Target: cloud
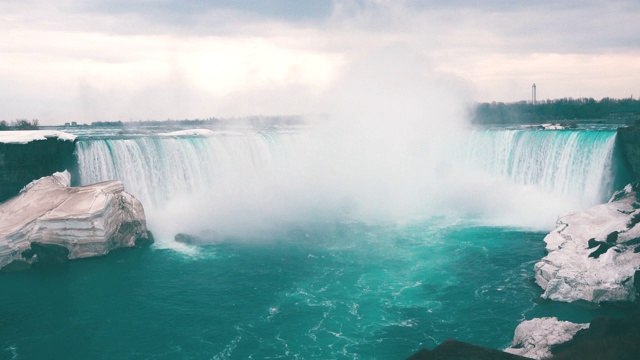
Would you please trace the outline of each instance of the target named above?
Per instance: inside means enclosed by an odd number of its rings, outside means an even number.
[[[636,80],[639,76],[640,40],[639,5],[631,1],[601,2],[559,2],[543,1],[524,4],[502,1],[474,2],[463,0],[444,3],[433,1],[285,1],[272,6],[260,1],[118,1],[114,2],[65,0],[56,2],[34,0],[22,2],[0,1],[0,81],[0,119],[39,118],[43,123],[154,118],[158,119],[256,114],[318,112],[318,95],[336,86],[362,60],[396,46],[406,49],[407,61],[420,74],[453,82],[466,96],[479,101],[511,101],[527,99],[531,82],[538,83],[541,97],[621,97],[640,92]]]

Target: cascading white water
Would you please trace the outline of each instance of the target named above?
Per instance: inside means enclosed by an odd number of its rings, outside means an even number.
[[[491,174],[508,178],[516,183],[531,186],[535,186],[546,192],[560,196],[577,199],[587,204],[594,204],[605,200],[610,195],[613,183],[612,158],[616,133],[612,131],[567,131],[495,130],[480,130],[471,132],[464,156],[469,162]]]
[[[287,160],[291,157],[291,150],[298,137],[295,133],[277,134],[257,132],[227,133],[210,136],[151,136],[123,139],[86,139],[78,141],[76,149],[81,185],[112,179],[122,180],[126,190],[140,199],[144,205],[150,227],[161,239],[170,240],[178,232],[196,231],[209,227],[226,234],[233,233],[224,229],[242,229],[244,225],[238,225],[238,221],[257,222],[268,205],[260,203],[270,194],[277,196],[274,179],[283,175],[283,169],[288,166],[287,173],[292,174]]]
[[[417,216],[457,215],[479,217],[507,225],[548,228],[557,214],[598,203],[610,193],[612,180],[611,166],[615,132],[572,131],[477,130],[465,135],[464,145],[454,145],[399,141],[395,138],[368,140],[366,136],[354,137],[318,136],[302,133],[267,133],[251,131],[219,134],[203,137],[184,136],[176,137],[149,136],[129,139],[84,139],[78,141],[77,153],[82,184],[114,179],[122,180],[127,190],[140,198],[145,207],[151,228],[170,239],[178,232],[214,230],[221,237],[259,234],[281,223],[296,223],[326,218],[347,216],[363,219],[404,221]]]
[[[275,169],[275,160],[289,141],[293,141],[293,135],[281,136],[275,140],[274,135],[259,133],[250,133],[239,135],[229,134],[207,137],[144,137],[128,139],[82,140],[78,142],[77,151],[81,184],[87,184],[112,179],[123,180],[127,190],[142,200],[146,206],[161,207],[174,198],[215,188],[223,189],[230,184],[222,183],[227,179],[242,181],[248,173],[251,177],[263,177]]]

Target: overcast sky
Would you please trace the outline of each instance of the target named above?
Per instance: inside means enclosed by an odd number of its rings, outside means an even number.
[[[403,89],[402,96],[428,96],[429,92],[411,91],[417,87],[445,88],[463,102],[530,100],[532,83],[537,83],[538,100],[568,97],[640,97],[640,1],[450,1],[280,0],[230,0],[210,1],[188,0],[57,0],[0,1],[0,119],[37,118],[45,124],[115,120],[175,119],[256,115],[331,113],[328,99],[344,94],[344,89],[363,92],[376,88]],[[359,77],[367,79],[365,87],[349,86]],[[416,80],[410,87],[399,84]],[[366,106],[366,96],[357,103]]]

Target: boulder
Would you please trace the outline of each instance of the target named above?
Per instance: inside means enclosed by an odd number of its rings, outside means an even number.
[[[637,313],[633,313],[623,318],[619,318],[599,317],[592,320],[588,328],[578,331],[571,340],[551,347],[551,352],[554,360],[585,359],[637,359],[640,352],[640,318]]]
[[[423,349],[410,356],[407,360],[464,360],[516,360],[527,359],[518,355],[512,354],[498,350],[483,347],[455,340],[449,339],[442,343],[433,350]]]
[[[588,328],[590,324],[577,324],[566,321],[560,321],[554,317],[546,317],[544,318],[537,318],[520,323],[515,330],[514,339],[511,347],[505,349],[505,352],[535,359],[549,358],[551,355],[551,347],[571,340],[576,333],[580,330]]]
[[[558,301],[572,302],[578,300],[585,300],[590,302],[615,301],[634,301],[637,296],[635,273],[640,267],[640,254],[635,251],[640,237],[640,211],[636,196],[638,184],[629,185],[623,190],[616,193],[608,203],[595,206],[587,211],[574,213],[559,217],[556,228],[544,238],[548,255],[534,266],[536,281],[545,291],[542,297]]]
[[[125,192],[123,184],[119,181],[108,181],[82,187],[70,187],[70,174],[66,171],[41,178],[30,183],[15,197],[0,205],[0,268],[7,271],[23,269],[36,262],[58,263],[73,259],[105,255],[115,248],[128,247],[153,242],[152,238],[146,227],[146,221],[142,204],[130,194]]]
[[[175,241],[181,243],[189,245],[200,245],[204,243],[203,239],[197,236],[191,235],[189,234],[179,233],[174,236]]]

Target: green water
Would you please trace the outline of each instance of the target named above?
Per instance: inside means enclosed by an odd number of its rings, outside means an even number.
[[[236,239],[201,248],[190,254],[152,248],[126,249],[116,251],[106,257],[73,261],[59,266],[38,267],[29,271],[0,275],[0,359],[255,359],[272,358],[401,359],[424,347],[432,348],[449,337],[495,348],[508,347],[517,323],[526,318],[555,315],[575,321],[587,321],[599,310],[565,305],[535,304],[541,291],[533,282],[533,264],[544,255],[543,234],[512,229],[449,223],[438,219],[414,224],[373,226],[361,223],[327,223],[287,230],[271,239]]]

